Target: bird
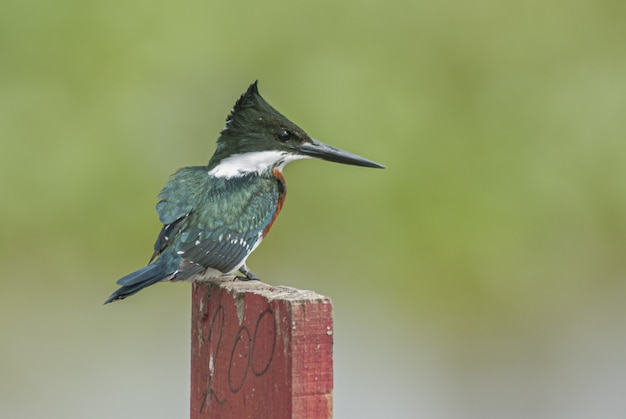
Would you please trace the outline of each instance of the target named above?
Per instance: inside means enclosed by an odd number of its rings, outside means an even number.
[[[259,245],[272,227],[283,206],[287,192],[283,169],[287,163],[297,160],[314,158],[344,164],[374,168],[386,168],[383,165],[316,140],[270,105],[260,94],[255,80],[235,103],[217,140],[215,151],[207,166],[194,166],[181,168],[172,175],[157,197],[156,211],[163,226],[155,242],[152,256],[146,266],[119,279],[116,284],[121,285],[103,304],[124,299],[157,282],[192,280],[200,275],[204,279],[230,277],[241,280],[260,280],[258,276],[252,273],[246,264],[247,258]]]

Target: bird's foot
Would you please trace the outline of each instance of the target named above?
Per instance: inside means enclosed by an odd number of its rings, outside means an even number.
[[[235,279],[242,281],[258,280],[258,281],[262,280],[258,276],[254,274],[249,270],[245,264],[238,270],[246,276],[236,276]]]

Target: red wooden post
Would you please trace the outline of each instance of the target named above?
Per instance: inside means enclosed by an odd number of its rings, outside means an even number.
[[[191,411],[191,419],[224,418],[307,418],[311,419],[332,418],[332,394],[333,384],[332,345],[333,341],[332,306],[330,299],[313,292],[286,287],[274,287],[258,281],[226,281],[207,283],[194,281],[192,303]]]

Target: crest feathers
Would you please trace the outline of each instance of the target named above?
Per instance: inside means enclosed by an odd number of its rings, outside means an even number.
[[[261,98],[258,89],[258,79],[249,86],[246,92],[242,94],[235,104],[227,118],[227,123],[232,120],[236,113],[247,107],[254,106],[259,100]]]

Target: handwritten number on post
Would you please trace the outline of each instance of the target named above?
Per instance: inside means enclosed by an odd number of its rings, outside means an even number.
[[[239,392],[249,378],[261,377],[268,371],[271,366],[276,345],[276,321],[273,310],[269,307],[260,313],[256,319],[252,336],[246,324],[251,326],[252,322],[246,322],[245,318],[235,337],[234,341],[227,342],[229,334],[224,335],[225,324],[237,324],[226,320],[226,309],[221,305],[213,312],[206,341],[211,349],[209,371],[204,401],[201,406],[201,412],[212,398],[219,404],[227,403],[228,393],[224,394],[225,385],[221,385],[227,379],[230,393],[235,394]],[[219,355],[224,351],[230,354],[227,369],[216,363],[224,361],[224,356],[220,360]],[[218,395],[219,388],[221,390],[222,395]],[[251,369],[253,374],[248,374]]]

